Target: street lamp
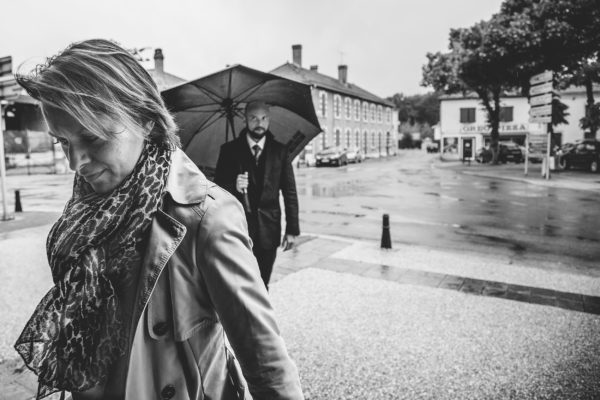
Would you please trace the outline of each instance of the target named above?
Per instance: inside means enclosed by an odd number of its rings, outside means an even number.
[[[8,105],[8,102],[5,100],[1,100],[0,103],[0,189],[2,196],[2,203],[3,209],[2,220],[6,221],[14,218],[8,215],[7,199],[6,192],[5,182],[6,178],[5,173],[5,164],[4,141],[4,107]]]

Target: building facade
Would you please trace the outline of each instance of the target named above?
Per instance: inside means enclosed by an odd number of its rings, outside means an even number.
[[[2,108],[5,130],[3,136],[7,168],[25,165],[47,164],[52,163],[56,165],[58,160],[64,159],[63,153],[59,145],[55,145],[47,133],[48,129],[40,109],[39,103],[28,95],[17,83],[12,70],[12,56],[0,57],[0,101],[2,101]],[[185,80],[164,71],[164,57],[161,49],[156,49],[154,55],[154,68],[147,70],[161,91],[185,82]]]
[[[441,144],[442,157],[449,159],[456,158],[463,159],[463,145],[468,141],[472,143],[475,150],[485,147],[490,141],[490,129],[487,123],[487,113],[477,96],[473,95],[462,96],[452,95],[441,96],[440,103],[440,123],[436,138],[440,140]],[[519,96],[506,96],[501,98],[500,124],[499,129],[500,141],[512,141],[525,147],[527,138],[532,142],[532,136],[537,137],[543,136],[547,130],[545,124],[529,123],[529,113],[530,107],[527,97]],[[585,115],[586,95],[584,87],[574,87],[558,92],[561,101],[568,106],[566,119],[568,123],[554,126],[554,140],[556,145],[583,139],[584,133],[579,124],[580,119]],[[594,97],[600,96],[599,90]]]
[[[318,152],[325,148],[332,147],[358,148],[368,157],[377,157],[395,155],[397,146],[397,112],[394,108],[394,104],[348,82],[348,65],[338,65],[338,78],[330,77],[319,72],[317,65],[312,65],[309,70],[302,67],[302,45],[294,45],[292,48],[293,62],[283,64],[275,69],[270,73],[289,79],[310,85],[316,113],[323,131],[305,147],[299,158],[311,159]]]

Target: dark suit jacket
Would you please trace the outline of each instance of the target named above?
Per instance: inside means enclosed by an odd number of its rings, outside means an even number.
[[[274,139],[270,132],[266,132],[266,139],[264,148],[260,156],[264,166],[264,177],[256,177],[256,167],[253,155],[247,142],[245,129],[237,139],[224,144],[221,148],[215,172],[215,183],[229,191],[243,204],[243,196],[236,189],[236,179],[238,174],[248,171],[249,179],[248,195],[252,212],[246,213],[249,233],[254,245],[265,249],[274,248],[281,244],[281,210],[279,200],[279,191],[283,194],[286,218],[285,234],[299,235],[298,208],[298,200],[293,170],[287,147]]]

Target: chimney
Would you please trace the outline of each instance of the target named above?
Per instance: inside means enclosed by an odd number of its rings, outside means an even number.
[[[318,71],[318,65],[311,65],[310,68],[311,71],[316,71],[314,72]]]
[[[293,59],[293,63],[300,67],[302,66],[302,45],[298,44],[294,45],[292,45]]]
[[[164,72],[164,57],[162,51],[162,49],[158,48],[156,49],[155,50],[154,57],[155,67],[155,71],[161,74],[165,73]]]
[[[347,82],[347,72],[348,68],[347,65],[339,65],[338,68],[338,77],[339,81],[343,84],[346,84]]]

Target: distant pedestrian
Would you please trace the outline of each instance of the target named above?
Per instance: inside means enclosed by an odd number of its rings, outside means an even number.
[[[18,83],[39,102],[52,136],[60,143],[75,174],[72,197],[48,235],[47,252],[54,285],[39,304],[15,345],[28,367],[39,376],[38,399],[57,391],[70,392],[75,400],[102,399],[136,400],[149,399],[244,399],[246,382],[254,399],[303,399],[297,371],[288,355],[250,247],[242,206],[230,194],[208,181],[178,146],[177,128],[149,74],[123,48],[106,40],[90,40],[73,44],[28,75],[17,75]],[[225,335],[239,362],[234,359]]]
[[[278,247],[281,243],[284,250],[291,249],[299,233],[298,210],[298,200],[293,169],[287,147],[275,139],[269,130],[270,118],[268,104],[261,102],[251,102],[246,105],[245,114],[246,126],[235,140],[224,144],[221,149],[215,172],[215,182],[225,188],[246,205],[246,215],[249,233],[253,243],[253,252],[257,259],[264,285],[268,288]],[[281,211],[279,199],[280,191],[283,196],[286,219],[285,236],[281,240]]]

